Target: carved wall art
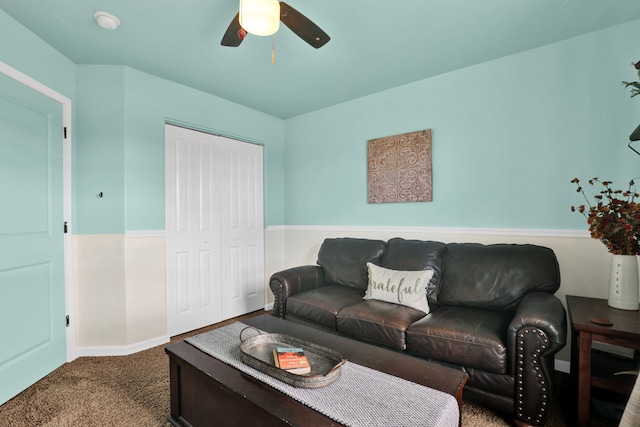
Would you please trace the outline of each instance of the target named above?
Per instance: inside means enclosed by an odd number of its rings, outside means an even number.
[[[432,201],[432,146],[431,129],[369,140],[368,145],[368,203],[373,204],[381,203],[420,202]]]

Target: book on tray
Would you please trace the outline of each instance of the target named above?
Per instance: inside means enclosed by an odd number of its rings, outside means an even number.
[[[310,373],[311,369],[307,358],[302,348],[292,347],[278,347],[273,350],[274,354],[274,361],[276,366],[282,369],[292,373],[301,375]]]

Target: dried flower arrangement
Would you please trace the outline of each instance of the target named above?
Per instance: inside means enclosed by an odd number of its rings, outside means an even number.
[[[633,97],[640,94],[640,81],[630,82],[623,81],[622,84],[626,87],[624,88],[631,86],[631,97]],[[632,62],[632,66],[638,71],[639,78],[640,76],[640,60],[639,62],[633,63]]]
[[[612,254],[629,255],[640,255],[640,204],[634,201],[640,196],[636,191],[635,182],[631,179],[627,191],[611,189],[612,181],[601,181],[597,178],[588,181],[590,185],[600,184],[602,188],[599,194],[594,195],[597,203],[592,205],[581,186],[578,177],[570,181],[578,186],[577,192],[581,192],[589,207],[587,211],[586,205],[571,206],[572,211],[577,211],[584,215],[587,220],[591,237],[602,241]]]

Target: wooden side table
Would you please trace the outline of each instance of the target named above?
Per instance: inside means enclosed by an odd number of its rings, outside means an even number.
[[[590,425],[590,409],[591,387],[595,387],[629,395],[635,381],[635,377],[629,375],[613,376],[611,370],[604,366],[592,366],[592,341],[615,345],[640,351],[640,311],[631,311],[616,309],[608,306],[607,300],[574,296],[566,296],[567,303],[572,332],[571,363],[571,376],[577,386],[577,426],[586,426]]]

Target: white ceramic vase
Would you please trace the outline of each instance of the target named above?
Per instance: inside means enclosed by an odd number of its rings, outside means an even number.
[[[640,285],[638,271],[637,255],[620,255],[612,254],[611,259],[609,286],[608,305],[614,308],[625,310],[638,310],[640,306],[639,301]]]

